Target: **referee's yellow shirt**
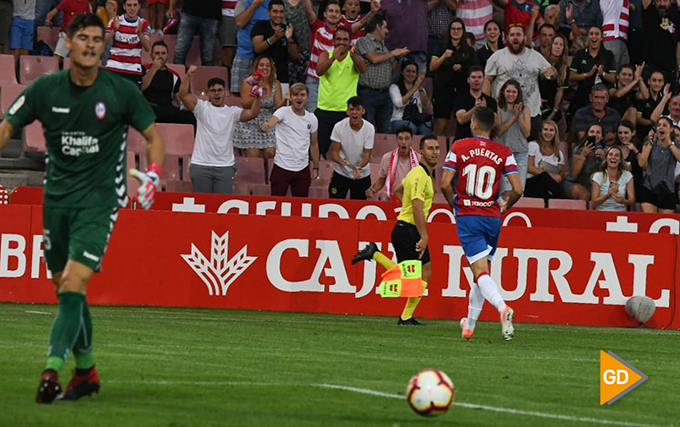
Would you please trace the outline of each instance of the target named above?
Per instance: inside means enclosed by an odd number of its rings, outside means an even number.
[[[428,173],[427,169],[421,164],[411,170],[402,181],[403,188],[402,209],[397,219],[411,224],[415,225],[412,201],[416,199],[423,201],[424,216],[427,218],[432,205],[434,195],[433,178]]]

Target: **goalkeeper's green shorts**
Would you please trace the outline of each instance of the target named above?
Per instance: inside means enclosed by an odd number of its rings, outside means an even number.
[[[48,206],[43,206],[43,237],[44,253],[48,268],[53,274],[63,271],[68,260],[70,259],[86,265],[96,271],[100,270],[101,262],[118,215],[118,207],[94,208],[67,208]]]

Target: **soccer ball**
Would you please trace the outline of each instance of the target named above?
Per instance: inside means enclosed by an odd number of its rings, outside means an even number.
[[[434,369],[426,369],[414,375],[408,383],[406,396],[409,404],[414,411],[419,414],[425,416],[436,416],[445,413],[453,402],[455,391],[453,383],[449,377],[444,372]]]

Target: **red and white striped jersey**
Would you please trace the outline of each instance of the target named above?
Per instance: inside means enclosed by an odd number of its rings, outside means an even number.
[[[600,0],[600,5],[603,17],[603,24],[602,28],[604,40],[611,40],[619,38],[625,41],[627,40],[627,32],[629,24],[629,0]]]
[[[234,11],[238,1],[224,0],[221,1],[222,7],[222,14],[223,16],[227,16],[234,17]]]
[[[318,80],[319,78],[316,72],[316,67],[321,53],[325,51],[329,51],[333,49],[334,45],[333,40],[333,31],[321,20],[317,19],[312,25],[312,41],[310,54],[310,58],[307,69],[307,76]]]
[[[477,39],[484,37],[484,24],[493,18],[493,8],[491,0],[463,0],[458,2],[458,8],[456,11],[456,15],[464,21],[466,30],[473,33]]]
[[[119,18],[120,22],[119,29],[115,32],[109,58],[106,64],[106,68],[113,71],[122,72],[142,75],[142,64],[141,60],[142,52],[142,45],[138,35],[137,30],[140,20],[143,24],[143,35],[150,36],[151,27],[149,22],[140,17],[133,21],[128,21],[123,14],[120,17],[111,19],[106,32],[114,32],[114,20]]]

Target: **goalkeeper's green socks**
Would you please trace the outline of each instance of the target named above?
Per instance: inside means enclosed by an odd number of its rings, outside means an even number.
[[[373,259],[387,270],[388,270],[396,265],[396,263],[394,262],[379,251],[376,251],[373,255]]]
[[[411,318],[421,299],[421,297],[409,297],[407,301],[403,311],[400,317],[402,321],[403,320],[407,320]],[[423,280],[422,283],[422,288],[423,294],[427,287],[427,282]]]
[[[58,312],[51,329],[49,342],[48,359],[45,369],[51,369],[58,371],[62,368],[78,337],[83,323],[83,313],[85,302],[85,295],[75,292],[63,292],[58,294]]]
[[[94,360],[92,352],[92,322],[89,307],[89,305],[85,299],[83,306],[83,311],[82,322],[76,342],[73,348],[77,370],[82,369],[88,369],[94,366]]]

